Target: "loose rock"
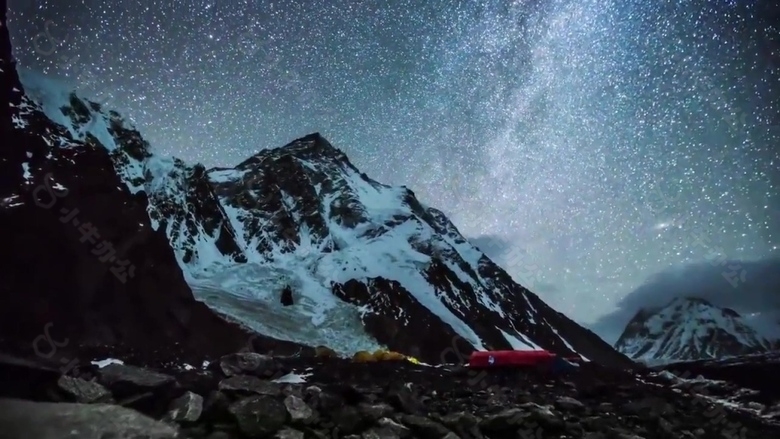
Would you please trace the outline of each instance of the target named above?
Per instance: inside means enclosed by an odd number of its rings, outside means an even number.
[[[279,364],[273,357],[251,352],[241,352],[224,356],[221,358],[219,363],[221,371],[228,377],[241,374],[249,374],[264,377],[271,377],[279,371]]]
[[[188,391],[186,393],[172,402],[170,411],[168,414],[167,418],[176,422],[196,422],[200,417],[203,411],[203,397],[192,392]]]
[[[270,396],[264,395],[250,397],[237,401],[230,406],[229,410],[235,419],[241,432],[247,436],[252,437],[267,437],[275,433],[284,427],[288,420],[288,415],[287,410],[282,402]]]
[[[105,404],[55,403],[5,399],[0,399],[0,437],[11,439],[25,438],[36,439],[63,439],[67,438],[90,439],[125,438],[173,439],[178,437],[178,430],[174,427],[145,416],[133,410],[114,405]]]
[[[226,393],[247,395],[252,394],[275,396],[281,395],[281,387],[279,384],[262,380],[256,377],[247,375],[235,375],[221,381],[218,386],[218,389]]]
[[[67,395],[72,402],[85,403],[108,402],[112,399],[111,392],[103,386],[96,382],[92,381],[87,381],[80,378],[63,375],[58,379],[57,384],[61,391]]]

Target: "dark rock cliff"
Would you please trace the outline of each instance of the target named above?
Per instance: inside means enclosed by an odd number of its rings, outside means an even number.
[[[75,139],[64,129],[51,121],[25,94],[17,73],[6,24],[6,0],[1,0],[2,28],[0,32],[0,127],[0,260],[0,337],[9,349],[49,355],[52,339],[60,355],[98,345],[112,345],[161,356],[190,357],[213,356],[239,349],[248,342],[250,334],[236,325],[226,322],[193,297],[164,232],[152,230],[147,212],[148,203],[145,193],[131,194],[116,172],[109,152],[92,136],[84,141]],[[117,135],[125,127],[116,124]]]

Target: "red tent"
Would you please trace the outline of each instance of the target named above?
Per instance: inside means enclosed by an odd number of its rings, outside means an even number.
[[[474,368],[496,367],[507,366],[538,366],[552,363],[557,356],[545,350],[510,350],[506,351],[477,351],[472,353],[469,362],[469,367]]]

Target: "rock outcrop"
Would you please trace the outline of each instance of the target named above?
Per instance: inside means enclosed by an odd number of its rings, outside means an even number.
[[[153,228],[148,213],[149,203],[145,193],[131,193],[116,171],[112,154],[94,135],[78,138],[66,127],[54,122],[39,104],[28,97],[17,73],[6,26],[6,4],[3,0],[0,34],[0,126],[0,259],[0,343],[5,350],[52,358],[67,363],[91,347],[111,345],[132,355],[193,359],[236,351],[249,342],[251,333],[219,317],[204,304],[195,300],[164,232]],[[126,140],[122,147],[135,154],[144,144],[139,134],[113,114],[101,121],[108,133]],[[74,98],[71,107],[60,109],[63,115],[78,119],[98,109]],[[254,338],[256,343],[268,341],[268,348],[276,346],[272,340]]]

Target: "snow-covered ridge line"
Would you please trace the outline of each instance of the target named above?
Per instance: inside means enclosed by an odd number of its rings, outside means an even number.
[[[542,348],[572,354],[581,346],[621,363],[625,358],[573,322],[562,329],[551,326],[553,310],[515,282],[463,236],[441,211],[421,204],[409,188],[384,185],[361,173],[342,152],[315,132],[280,148],[264,150],[233,168],[207,169],[154,153],[135,128],[114,112],[105,110],[70,91],[66,86],[36,74],[23,74],[24,86],[30,89],[28,104],[62,127],[62,136],[81,140],[88,147],[104,147],[109,153],[117,173],[132,194],[145,193],[153,227],[166,233],[184,275],[197,297],[214,309],[265,335],[310,345],[325,345],[345,354],[387,347],[388,342],[434,357],[457,339],[467,342],[469,349]],[[281,304],[280,293],[288,286],[293,292],[293,304]]]

